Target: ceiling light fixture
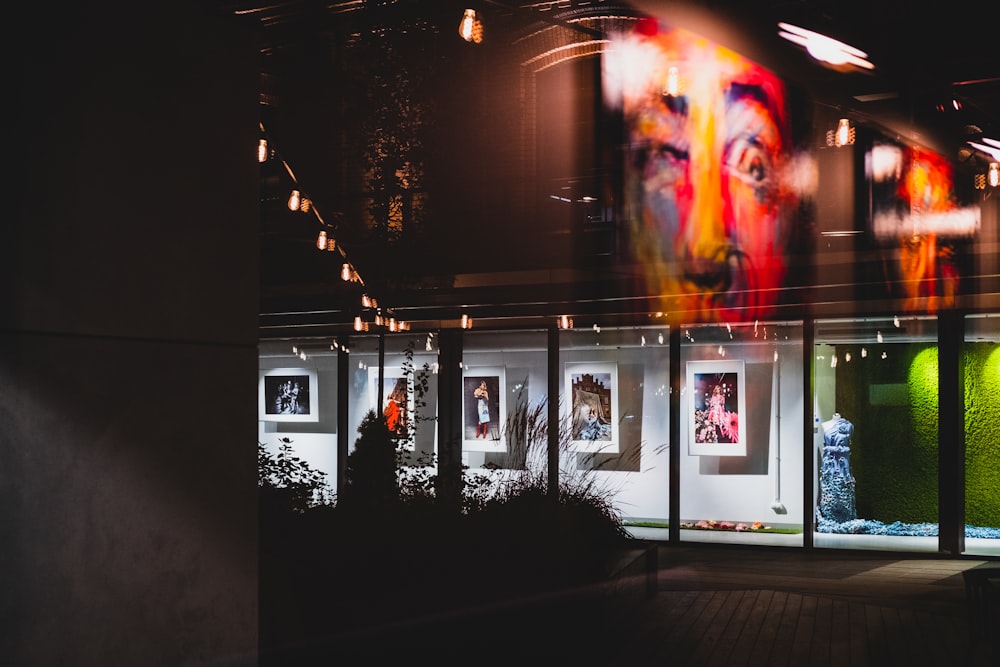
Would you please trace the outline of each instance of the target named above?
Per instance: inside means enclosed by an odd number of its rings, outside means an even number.
[[[813,31],[783,22],[778,22],[779,36],[791,42],[804,46],[809,54],[816,60],[839,67],[850,65],[864,69],[874,69],[874,65],[867,59],[867,53],[837,40]]]

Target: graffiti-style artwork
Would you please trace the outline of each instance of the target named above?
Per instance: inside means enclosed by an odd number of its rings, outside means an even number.
[[[617,36],[605,57],[605,104],[621,112],[625,125],[624,186],[625,218],[631,221],[637,261],[644,267],[646,293],[664,295],[664,310],[685,311],[695,320],[747,320],[768,314],[777,302],[788,273],[788,252],[799,202],[814,185],[809,184],[810,167],[795,157],[785,84],[775,74],[736,53],[685,30],[649,20],[640,21],[633,32]]]
[[[889,295],[903,299],[903,310],[931,312],[954,305],[960,278],[960,244],[974,236],[980,228],[980,210],[976,207],[963,207],[957,202],[953,185],[953,166],[948,160],[933,152],[913,146],[904,146],[888,140],[876,139],[866,155],[866,176],[871,191],[871,233],[884,249],[883,267]]]

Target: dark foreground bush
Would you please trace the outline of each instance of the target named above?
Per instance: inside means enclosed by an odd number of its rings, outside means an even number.
[[[262,665],[371,664],[375,661],[422,658],[439,665],[534,663],[542,659],[581,665],[602,663],[617,641],[624,616],[604,587],[613,567],[632,544],[611,504],[611,496],[578,479],[550,495],[546,475],[527,473],[464,505],[464,513],[437,503],[422,480],[410,480],[403,490],[390,484],[397,464],[386,453],[396,446],[386,435],[385,425],[371,414],[358,431],[362,434],[348,463],[349,478],[337,503],[314,502],[322,493],[309,493],[311,486],[324,482],[293,456],[288,442],[283,450],[285,476],[271,474],[261,488],[260,565],[260,661]],[[262,454],[262,472],[276,469]]]

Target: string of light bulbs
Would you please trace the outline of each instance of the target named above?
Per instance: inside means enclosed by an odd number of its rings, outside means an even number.
[[[259,122],[260,135],[258,146],[258,162],[262,164],[272,159],[278,159],[293,183],[287,203],[289,210],[312,214],[320,228],[315,245],[321,251],[338,253],[342,261],[340,276],[342,281],[356,283],[365,288],[365,282],[334,235],[336,227],[325,221],[315,203],[305,195],[291,167],[269,140],[263,122]],[[362,293],[360,305],[363,310],[374,314],[373,323],[394,332],[410,330],[409,323],[395,319],[389,310],[383,311],[376,298],[371,296],[366,290]],[[368,322],[359,315],[354,318],[354,330],[359,331],[368,330]]]

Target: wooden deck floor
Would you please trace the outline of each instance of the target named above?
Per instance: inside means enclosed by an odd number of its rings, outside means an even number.
[[[614,665],[831,666],[948,665],[992,666],[1000,664],[985,645],[971,645],[967,630],[967,611],[962,571],[979,565],[984,561],[844,552],[803,552],[701,546],[659,547],[658,554],[657,593],[640,605],[631,635],[623,640]]]

